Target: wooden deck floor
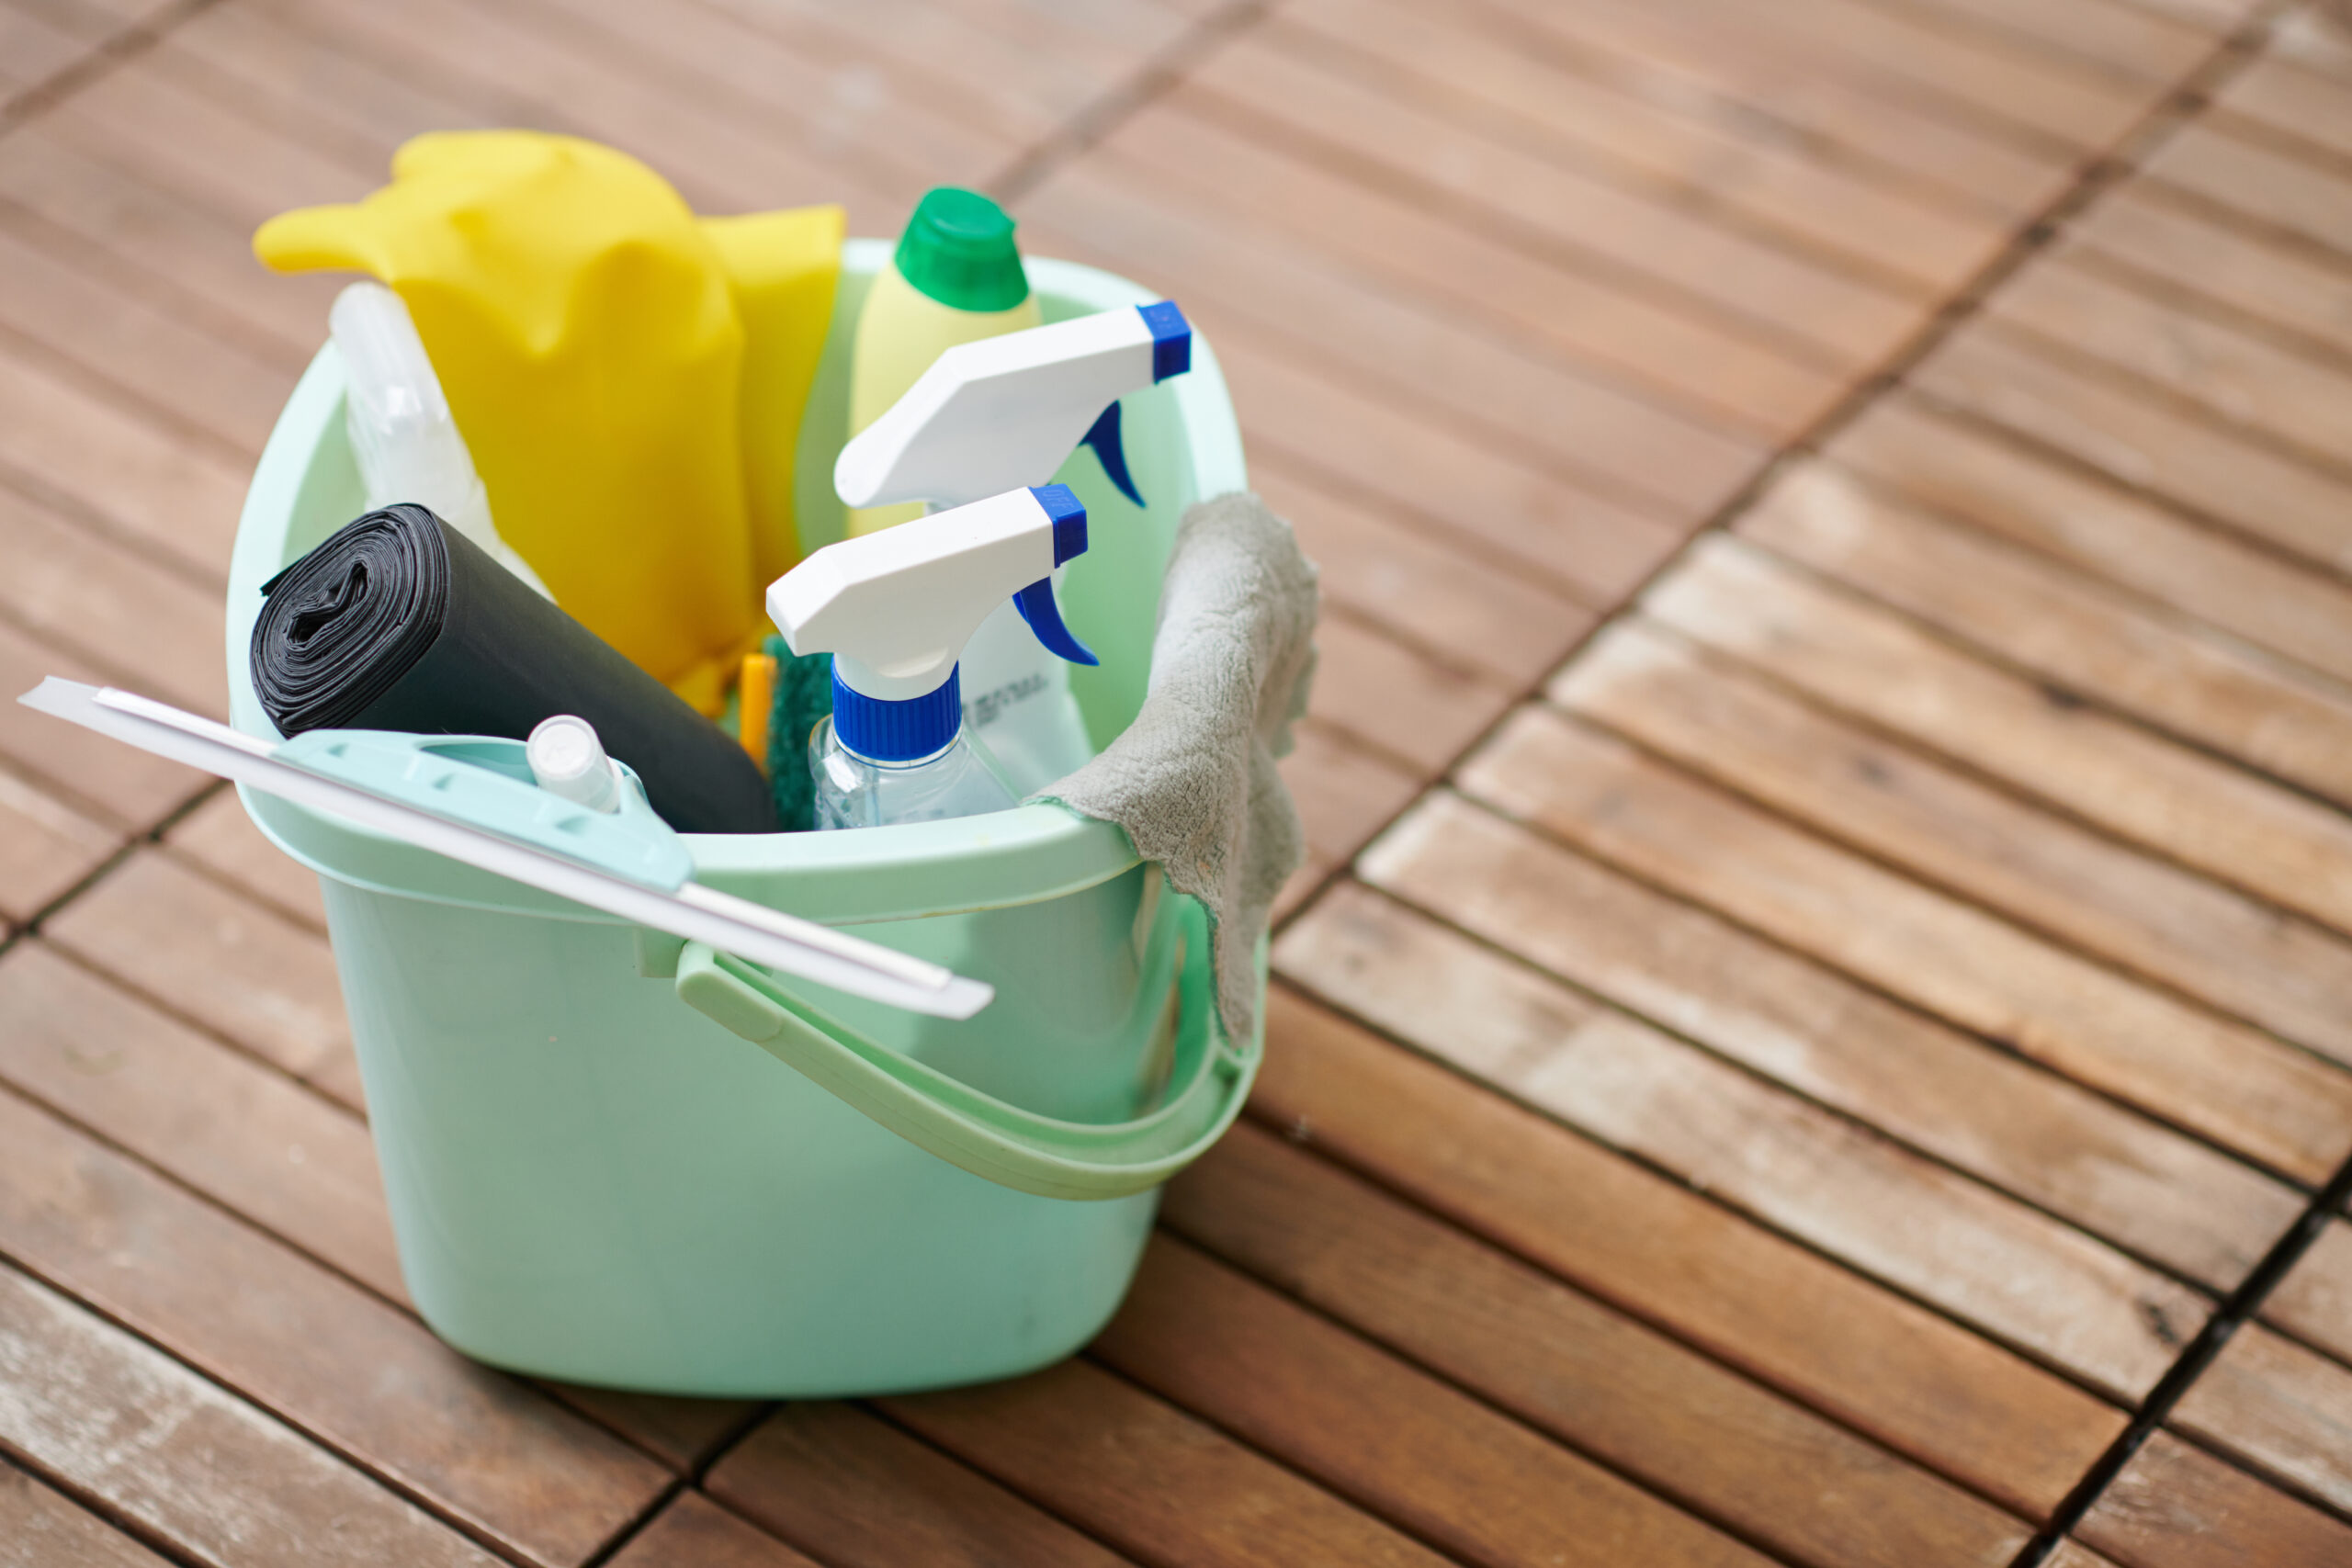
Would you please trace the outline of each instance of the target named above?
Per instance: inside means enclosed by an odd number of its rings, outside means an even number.
[[[1172,1191],[1132,1302],[1084,1357],[1021,1383],[870,1404],[772,1407],[620,1397],[514,1382],[447,1353],[410,1312],[392,1253],[315,891],[205,780],[0,709],[0,1563],[756,1565],[1316,1563],[2345,1565],[2352,1547],[2352,31],[2267,0],[0,0],[0,690],[90,672],[218,712],[225,553],[258,446],[322,331],[333,282],[264,276],[245,238],[271,212],[371,188],[401,139],[426,128],[519,122],[594,134],[644,155],[708,211],[845,199],[856,231],[887,233],[928,183],[982,182],[1015,202],[1032,251],[1103,263],[1179,297],[1229,368],[1259,482],[1326,569],[1322,682],[1290,773],[1316,855],[1288,897],[1266,1071],[1248,1122]]]

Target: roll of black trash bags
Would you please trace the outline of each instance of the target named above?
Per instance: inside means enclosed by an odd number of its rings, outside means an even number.
[[[267,601],[254,627],[250,654],[253,681],[265,709],[286,736],[326,727],[526,738],[540,720],[556,714],[574,714],[594,726],[607,752],[638,772],[654,811],[681,832],[775,832],[777,821],[765,781],[740,745],[600,637],[539,595],[424,506],[401,503],[362,515],[264,586]]]

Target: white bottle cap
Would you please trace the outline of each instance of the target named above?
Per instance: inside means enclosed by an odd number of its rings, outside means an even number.
[[[537,783],[543,788],[569,801],[603,814],[616,812],[620,805],[618,772],[605,752],[596,731],[586,720],[571,715],[557,715],[540,721],[526,741],[526,759]]]

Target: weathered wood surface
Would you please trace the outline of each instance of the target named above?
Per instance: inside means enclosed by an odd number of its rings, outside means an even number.
[[[1324,567],[1322,672],[1283,773],[1302,805],[1311,860],[1283,893],[1265,1071],[1247,1121],[1173,1189],[1126,1310],[1080,1359],[999,1387],[775,1408],[534,1384],[469,1365],[431,1338],[400,1278],[317,887],[206,780],[0,704],[0,1563],[1060,1564],[1438,1562],[2135,1568],[2352,1562],[2352,1228],[2333,1218],[2279,1270],[2352,1137],[2352,37],[2329,6],[2233,0],[905,0],[852,8],[799,0],[415,0],[0,1],[0,686],[62,672],[222,711],[225,560],[250,466],[322,330],[335,279],[266,276],[246,244],[272,212],[366,192],[403,138],[435,127],[530,124],[616,141],[715,212],[839,199],[857,232],[888,233],[930,183],[982,184],[1012,200],[1032,250],[1104,265],[1182,299],[1228,372],[1259,487]],[[2226,1342],[2167,1408],[2146,1404],[2209,1324]],[[2076,1491],[2120,1440],[2132,1452],[2096,1495]]]

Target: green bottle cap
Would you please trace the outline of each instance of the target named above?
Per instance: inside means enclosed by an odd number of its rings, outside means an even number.
[[[944,186],[931,190],[921,199],[897,247],[894,261],[899,272],[918,291],[953,309],[974,311],[1012,310],[1028,297],[1029,286],[1014,240],[1014,220],[989,197],[967,189]]]

